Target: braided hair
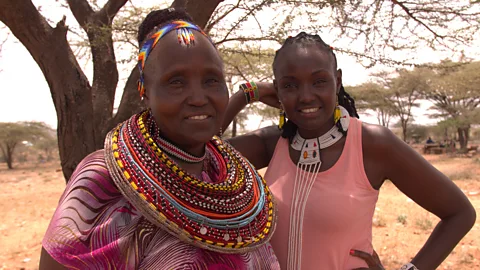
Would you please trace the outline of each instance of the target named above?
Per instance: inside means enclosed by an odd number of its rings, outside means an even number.
[[[139,26],[137,38],[140,47],[149,34],[155,30],[156,28],[160,26],[176,20],[181,20],[193,23],[193,19],[186,11],[182,9],[177,9],[169,8],[167,9],[155,10],[149,13]]]
[[[280,49],[276,51],[273,63],[273,68],[275,71],[275,65],[276,61],[283,50],[287,47],[295,45],[298,46],[304,46],[313,44],[318,46],[320,49],[325,50],[332,53],[334,60],[334,69],[337,70],[337,59],[332,47],[323,41],[319,35],[313,35],[302,32],[296,36],[287,38],[286,40]],[[347,93],[342,84],[338,96],[338,101],[339,105],[345,108],[349,113],[351,117],[359,118],[355,105],[354,99]],[[292,140],[298,128],[292,121],[288,120],[285,124],[282,129],[282,137]],[[341,128],[339,129],[343,132]]]

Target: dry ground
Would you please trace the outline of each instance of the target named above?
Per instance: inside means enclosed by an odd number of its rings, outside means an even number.
[[[0,269],[38,269],[39,255],[42,237],[64,187],[64,180],[58,164],[30,165],[23,165],[14,170],[7,170],[2,163],[0,170],[0,182],[2,189],[0,196],[0,212],[2,219],[0,226]],[[374,221],[375,225],[373,230],[374,240],[374,246],[387,269],[396,269],[411,258],[422,245],[437,222],[437,218],[419,207],[401,193],[390,183],[386,183],[381,190]],[[426,156],[436,167],[450,177],[465,192],[472,202],[480,216],[480,158],[448,158],[444,156]],[[480,269],[480,217],[471,231],[461,242],[439,269]]]

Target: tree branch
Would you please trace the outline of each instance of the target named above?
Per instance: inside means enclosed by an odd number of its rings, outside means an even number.
[[[103,15],[100,17],[104,17],[108,20],[104,23],[111,25],[112,22],[114,18],[121,8],[125,5],[128,0],[109,0],[104,6],[98,13]]]
[[[194,20],[196,24],[203,28],[207,25],[207,23],[214,11],[217,7],[223,0],[204,0],[200,1],[188,0],[174,0],[170,7],[177,8],[182,8],[186,10],[190,14]]]
[[[113,115],[113,110],[116,87],[118,83],[118,71],[113,43],[112,30],[111,28],[113,19],[120,9],[126,4],[127,0],[109,0],[99,11],[95,12],[86,0],[67,0],[71,10],[77,20],[87,34],[92,54],[94,73],[92,87],[92,95],[93,109],[96,117],[93,120],[96,126],[106,128]],[[95,134],[97,147],[101,147],[106,130]]]
[[[208,23],[208,24],[204,29],[206,33],[209,33],[215,25],[216,25],[227,16],[236,9],[239,8],[240,4],[242,0],[238,0],[236,5],[234,5],[229,9],[217,18],[214,20]]]
[[[217,46],[227,42],[236,41],[244,42],[251,41],[275,41],[280,43],[280,41],[275,37],[266,36],[264,37],[243,37],[225,38],[220,41],[215,43]]]
[[[0,20],[6,24],[12,32],[26,48],[37,63],[43,73],[48,84],[57,113],[58,127],[59,149],[64,175],[68,179],[79,162],[88,154],[95,150],[94,135],[94,116],[92,108],[92,92],[88,80],[81,69],[66,39],[67,28],[65,24],[65,18],[59,22],[55,28],[51,27],[46,20],[38,11],[31,1],[27,0],[8,1],[0,0]]]
[[[134,67],[126,83],[120,104],[116,114],[112,119],[108,126],[105,130],[109,130],[117,124],[126,120],[134,114],[139,112],[145,108],[145,104],[141,100],[138,92],[136,87],[138,82],[139,76],[138,68]]]
[[[67,0],[67,2],[75,18],[82,28],[87,32],[88,32],[88,26],[89,22],[95,13],[91,6],[89,4],[86,0]]]
[[[420,20],[410,12],[410,11],[404,4],[399,2],[396,0],[392,0],[393,3],[399,6],[404,10],[407,15],[415,21],[420,24],[424,27],[436,37],[444,39],[446,37],[442,35],[440,35],[433,30],[427,25],[422,21]]]

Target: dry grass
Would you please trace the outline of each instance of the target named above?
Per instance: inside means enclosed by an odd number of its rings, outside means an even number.
[[[59,166],[55,164],[48,164],[41,167],[21,167],[10,172],[4,167],[0,167],[0,182],[2,189],[0,196],[0,207],[3,220],[0,226],[0,269],[38,269],[39,255],[43,235],[65,185]],[[395,188],[391,183],[387,182],[382,188],[375,215],[373,232],[374,238],[374,246],[387,269],[395,269],[412,258],[426,240],[438,219],[418,206]],[[426,156],[437,168],[453,179],[467,195],[474,205],[478,213],[480,213],[480,160],[459,158],[450,159],[445,156]],[[480,219],[475,226],[456,248],[439,269],[480,269]]]
[[[375,226],[373,230],[374,246],[386,269],[397,269],[412,258],[427,239],[433,229],[438,222],[438,218],[424,210],[396,189],[396,187],[388,181],[381,189],[380,195],[375,216],[381,215],[388,226],[382,227]],[[477,212],[480,213],[480,164],[475,159],[457,158],[448,158],[444,156],[426,156],[427,159],[441,171],[451,178],[467,195],[473,204]],[[478,218],[476,223],[472,229],[453,251],[447,259],[438,269],[480,269],[480,222]]]

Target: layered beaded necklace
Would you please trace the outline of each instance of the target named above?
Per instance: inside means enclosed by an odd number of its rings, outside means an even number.
[[[165,139],[159,136],[157,139],[157,142],[160,149],[168,154],[188,163],[199,163],[205,160],[207,153],[207,151],[205,151],[204,155],[200,157],[197,157],[186,152],[177,147]]]
[[[165,154],[160,146],[163,142],[158,136],[158,130],[150,113],[147,111],[132,117],[112,130],[107,136],[105,143],[106,159],[108,168],[116,185],[126,198],[152,223],[164,229],[185,242],[203,248],[224,253],[235,253],[246,252],[267,242],[270,238],[275,227],[275,208],[272,195],[269,190],[264,179],[256,172],[255,168],[232,147],[216,136],[206,144],[206,155],[205,164],[211,167],[218,181],[214,183],[208,183],[199,179],[185,171]]]
[[[292,140],[291,147],[295,150],[300,152],[300,158],[297,165],[291,206],[287,263],[287,270],[301,269],[302,239],[302,235],[304,215],[306,204],[311,190],[319,172],[322,164],[320,150],[328,147],[334,144],[340,140],[348,129],[350,117],[348,112],[345,108],[338,106],[340,110],[340,118],[336,124],[326,133],[318,138],[308,139],[302,138],[298,132]]]

